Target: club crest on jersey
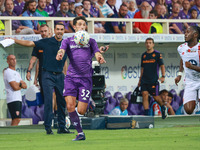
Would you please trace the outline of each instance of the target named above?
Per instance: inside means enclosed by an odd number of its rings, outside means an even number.
[[[152,57],[155,57],[157,55],[153,54],[152,53]]]
[[[197,66],[197,62],[195,60],[192,59],[188,61],[193,65]]]
[[[186,53],[182,52],[182,56],[183,55]]]
[[[144,55],[143,58],[146,58],[146,55]]]

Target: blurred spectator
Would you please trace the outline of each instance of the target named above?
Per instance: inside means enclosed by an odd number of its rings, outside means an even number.
[[[75,3],[75,15],[78,16],[82,16],[82,11],[83,7],[82,3]]]
[[[164,104],[167,108],[168,115],[175,115],[175,113],[171,105],[170,104],[173,98],[173,95],[166,90],[165,89],[161,91],[160,92],[159,94]],[[154,102],[151,107],[151,115],[155,116],[159,116],[163,115],[161,113],[161,109],[160,105],[156,102]]]
[[[53,2],[54,8],[56,12],[60,10],[60,5],[63,0],[53,0]],[[64,0],[66,1],[68,0]]]
[[[51,0],[47,0],[46,7],[45,6],[44,11],[46,11],[47,12],[49,16],[54,16],[55,14],[55,9],[53,5],[52,3],[51,5]]]
[[[140,11],[139,11],[135,14],[134,18],[142,18],[146,19],[149,18],[149,12],[151,11],[151,7],[148,2],[144,1],[143,1],[140,7]],[[151,22],[135,22],[134,24],[133,31],[136,33],[148,33],[151,25]]]
[[[155,4],[165,5],[171,3],[171,0],[157,0],[157,3]]]
[[[82,1],[83,7],[83,11],[82,12],[83,16],[88,17],[93,17],[93,16],[90,11],[91,7],[91,3],[90,0],[84,0]]]
[[[116,15],[117,17],[118,13],[118,12],[115,6],[116,4],[116,0],[107,0],[107,2],[106,2],[111,9],[113,10],[115,16]]]
[[[116,107],[112,110],[111,111],[109,114],[110,115],[117,115],[128,116],[128,112],[127,109],[129,102],[126,98],[121,98],[120,101],[120,105]]]
[[[183,11],[182,9],[179,13],[180,18],[181,16],[181,19],[190,19],[190,14],[189,10],[190,8],[190,4],[189,0],[184,0],[182,4],[183,6]]]
[[[0,15],[5,11],[4,2],[6,0],[1,0],[0,3]]]
[[[168,18],[167,15],[168,17],[167,9],[165,5],[161,4],[156,4],[155,8],[153,9],[157,11],[158,15],[158,17],[156,18],[160,19],[164,19]]]
[[[91,6],[90,13],[94,16],[92,17],[104,18],[104,16],[101,11],[99,7],[99,5],[97,5],[97,0],[91,0]],[[95,34],[96,33],[105,33],[105,30],[102,24],[102,22],[95,22],[94,27]]]
[[[83,1],[81,0],[75,0],[75,3],[81,3]]]
[[[183,29],[184,31],[183,27],[183,24],[181,23],[171,23],[169,28],[169,32],[172,34],[183,34]],[[174,3],[172,6],[172,13],[169,18],[170,19],[181,19],[180,15],[179,17],[180,8],[180,4],[178,3]]]
[[[173,14],[172,13],[172,8],[175,2],[176,3],[179,1],[177,0],[171,0],[171,3],[168,3],[167,6],[169,15]]]
[[[0,19],[0,35],[5,35],[5,28],[4,24]]]
[[[60,6],[60,10],[57,12],[56,12],[55,16],[58,17],[70,17],[67,15],[69,6],[67,1],[62,1]],[[69,21],[56,21],[55,24],[57,24],[59,22],[63,23],[65,27],[65,33],[69,33],[74,32],[70,29],[72,28],[69,28],[70,21],[69,23]]]
[[[25,5],[25,4],[24,0],[14,0],[14,8],[13,12],[18,16],[22,14],[23,9]]]
[[[101,11],[105,18],[110,17],[114,14],[113,10],[105,3],[105,0],[98,0],[97,3],[98,4]]]
[[[140,10],[138,8],[135,0],[131,0],[129,3],[129,5],[128,10],[129,8],[127,15],[128,13],[129,18],[134,18],[135,13],[136,13]]]
[[[126,33],[126,23],[124,22],[106,22],[105,26],[106,32],[107,33]],[[125,18],[127,14],[128,10],[127,6],[124,4],[123,3],[120,7],[119,11],[117,15],[118,16],[113,15],[112,18]]]
[[[149,3],[152,8],[154,8],[157,2],[157,0],[144,0]],[[136,0],[137,2],[137,4],[138,6],[142,4],[142,2],[145,2],[142,0]]]
[[[163,28],[161,23],[152,23],[152,25],[150,27],[149,33],[152,34],[156,34],[156,33],[160,34],[163,33]],[[157,19],[158,15],[156,10],[151,10],[149,16],[150,19]]]
[[[199,19],[197,18],[198,14],[197,10],[193,9],[191,11],[191,18],[189,19]],[[189,26],[198,26],[198,24],[196,23],[188,23]]]
[[[18,20],[12,20],[12,33],[13,35],[20,34],[22,35],[27,34],[34,34],[34,32],[31,28],[24,26],[22,26],[21,22]],[[6,0],[5,3],[5,12],[1,15],[4,16],[18,16],[13,12],[14,6],[14,2],[11,0]]]
[[[48,13],[44,10],[46,6],[46,1],[48,0],[38,0],[38,8],[37,6],[36,12],[38,12],[41,16],[45,17],[49,17]],[[39,25],[46,24],[46,21],[38,21]]]
[[[199,17],[200,11],[200,0],[194,0],[194,4],[195,4],[190,10],[194,9],[197,10],[198,14]]]
[[[68,16],[71,17],[76,17],[75,12],[75,0],[68,0],[69,6]]]
[[[31,17],[40,17],[42,16],[38,13],[34,11],[36,11],[36,1],[34,0],[29,0],[31,1],[27,2],[27,9],[22,15],[22,16]],[[40,24],[39,26],[38,20],[22,20],[21,22],[23,26],[26,26],[32,29],[33,29],[34,33],[38,34],[40,33],[39,30]]]

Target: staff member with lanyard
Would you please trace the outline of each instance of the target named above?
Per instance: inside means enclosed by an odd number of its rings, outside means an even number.
[[[48,38],[42,39],[38,41],[32,41],[20,40],[14,39],[16,44],[18,44],[24,46],[33,47],[37,47],[43,49],[43,60],[42,81],[43,86],[44,102],[44,121],[45,129],[47,134],[53,134],[51,127],[53,116],[52,99],[53,89],[55,89],[57,105],[58,109],[58,129],[57,133],[59,134],[66,133],[72,133],[65,126],[66,122],[65,121],[65,113],[66,103],[63,96],[64,82],[64,75],[62,71],[64,66],[65,60],[61,61],[56,61],[56,56],[61,44],[63,35],[64,33],[64,25],[60,23],[58,23],[57,25],[56,23],[54,30],[55,36],[51,38]]]

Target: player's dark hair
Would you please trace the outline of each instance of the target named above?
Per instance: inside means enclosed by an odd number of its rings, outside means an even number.
[[[49,26],[47,24],[43,24],[39,27],[42,28],[40,27],[45,27],[45,26],[49,28]]]
[[[168,97],[171,97],[173,100],[173,96],[174,97],[172,93],[168,92]]]
[[[65,29],[65,27],[63,23],[61,22],[60,22],[54,25],[54,27],[55,29],[57,25],[61,25],[64,26]]]
[[[84,20],[86,24],[87,22],[87,21],[85,17],[83,16],[78,16],[74,18],[73,21],[73,25],[76,25],[77,21],[80,20]]]
[[[160,95],[164,93],[170,93],[165,89],[164,89],[160,91],[159,94]]]
[[[194,30],[198,33],[198,37],[197,39],[199,42],[200,38],[200,27],[198,26],[191,26],[193,29]]]
[[[144,41],[147,42],[149,40],[151,40],[154,44],[154,39],[149,37],[150,38],[148,38]]]

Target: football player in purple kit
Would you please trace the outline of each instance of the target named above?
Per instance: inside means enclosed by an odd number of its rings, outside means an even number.
[[[95,56],[98,62],[101,64],[105,63],[104,57],[101,54],[97,44],[95,40],[91,38],[90,37],[89,43],[82,47],[77,45],[74,40],[73,36],[63,40],[60,49],[57,54],[56,59],[61,61],[65,53],[66,52],[70,61],[64,83],[64,92],[65,100],[67,104],[67,109],[69,113],[71,123],[72,123],[76,130],[77,130],[78,134],[75,139],[72,140],[75,141],[84,140],[86,139],[81,127],[79,117],[76,111],[75,112],[76,102],[77,97],[79,101],[77,106],[77,110],[79,114],[84,115],[86,111],[91,93],[92,89],[92,77],[93,73],[92,64],[92,58]],[[87,20],[82,16],[77,16],[73,21],[73,26],[76,32],[80,30],[85,30],[86,28],[86,24]]]

